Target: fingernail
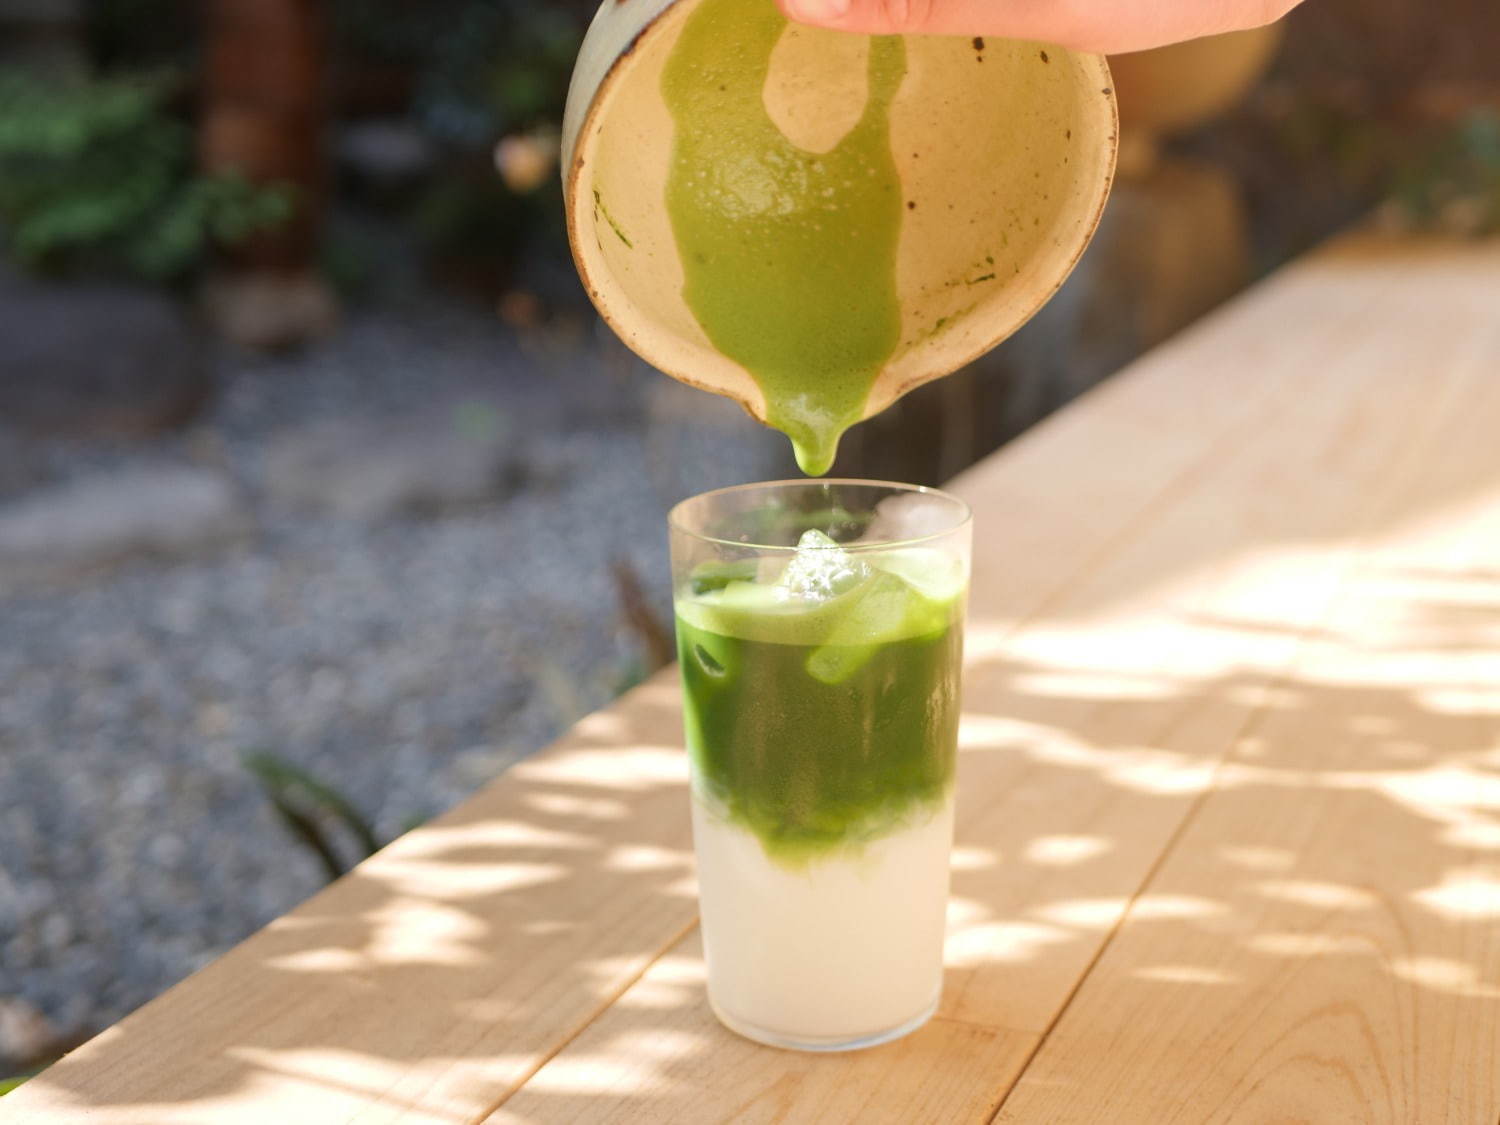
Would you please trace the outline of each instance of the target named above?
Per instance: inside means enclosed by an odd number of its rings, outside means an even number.
[[[850,8],[850,0],[788,0],[793,13],[798,19],[812,23],[828,23],[841,21],[848,13]]]

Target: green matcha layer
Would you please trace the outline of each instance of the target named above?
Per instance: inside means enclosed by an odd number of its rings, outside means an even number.
[[[757,582],[717,572],[701,573],[677,601],[677,623],[687,739],[699,791],[730,821],[756,834],[773,860],[794,867],[836,850],[849,850],[926,818],[952,785],[959,708],[962,584],[954,566],[936,552],[900,551],[837,575],[815,574],[808,590],[789,569],[774,582]]]
[[[889,140],[889,112],[906,72],[905,45],[898,36],[872,39],[868,62],[869,92],[864,114],[832,151],[812,153],[788,141],[765,108],[764,93],[773,49],[788,24],[771,0],[704,0],[690,15],[664,69],[661,88],[676,131],[665,200],[685,275],[683,297],[715,348],[747,369],[766,397],[768,421],[791,438],[803,471],[818,476],[832,465],[841,433],[860,419],[874,380],[900,340],[901,320],[896,284],[897,248],[903,216],[901,184]]]

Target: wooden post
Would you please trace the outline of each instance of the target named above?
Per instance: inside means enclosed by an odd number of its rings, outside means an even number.
[[[208,313],[220,331],[238,342],[255,347],[289,347],[330,331],[337,316],[333,298],[316,267],[327,185],[325,131],[327,116],[327,30],[323,0],[207,0],[203,114],[200,133],[200,163],[206,172],[240,174],[256,184],[286,184],[296,193],[291,220],[224,253],[225,269],[210,280],[205,294]]]

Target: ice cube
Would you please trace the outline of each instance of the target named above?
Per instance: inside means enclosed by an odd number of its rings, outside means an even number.
[[[805,667],[810,676],[823,683],[833,685],[843,682],[866,665],[885,643],[901,639],[914,629],[913,613],[920,603],[909,588],[894,576],[881,574],[857,595],[853,604],[841,616],[827,636],[823,645],[810,654]]]
[[[891,549],[871,556],[874,565],[889,574],[896,576],[925,598],[933,602],[950,602],[962,593],[965,582],[964,568],[961,560],[945,550],[919,547]]]
[[[795,554],[780,578],[779,585],[790,596],[806,601],[823,602],[844,594],[871,576],[872,572],[867,564],[841,547],[835,540],[817,529],[810,529],[800,537]]]
[[[874,518],[861,537],[861,543],[892,542],[920,539],[940,534],[953,528],[954,520],[952,503],[919,493],[900,493],[881,500],[876,506]]]

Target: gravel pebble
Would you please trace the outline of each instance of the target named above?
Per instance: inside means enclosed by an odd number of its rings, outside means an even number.
[[[718,419],[713,450],[686,460],[680,443],[654,440],[647,391],[663,378],[648,372],[604,332],[578,322],[520,339],[481,309],[417,300],[356,315],[338,340],[300,357],[219,356],[222,393],[207,419],[190,433],[145,443],[47,448],[40,455],[53,485],[147,465],[212,463],[247,497],[259,532],[232,550],[173,563],[140,558],[103,574],[0,597],[0,994],[25,999],[65,1034],[106,1026],[314,892],[323,882],[317,863],[285,836],[240,760],[246,750],[270,750],[328,780],[370,817],[382,839],[457,802],[516,758],[549,742],[574,718],[606,701],[635,652],[620,626],[609,562],[628,559],[667,611],[664,511],[687,490],[739,482],[748,468],[776,462],[783,439],[743,419]],[[367,520],[308,514],[279,504],[263,490],[267,450],[286,435],[329,420],[366,419],[375,431],[399,418],[470,400],[498,403],[507,431],[522,441],[523,487],[506,498],[444,514]]]
[[[218,472],[190,467],[148,465],[100,474],[37,491],[34,495],[0,504],[0,585],[98,566],[135,554],[179,555],[214,547],[244,535],[249,530],[241,503],[231,482]]]

